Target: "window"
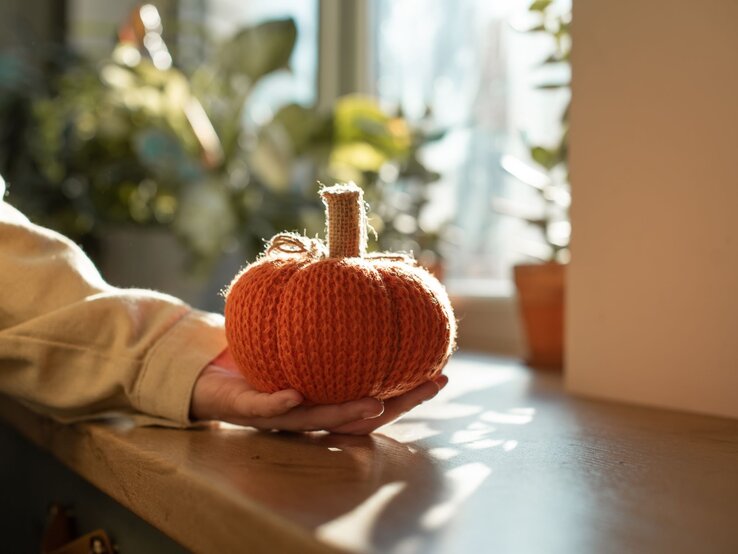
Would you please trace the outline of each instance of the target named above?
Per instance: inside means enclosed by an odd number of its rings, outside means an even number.
[[[537,194],[502,170],[503,156],[512,153],[525,159],[527,150],[521,136],[524,132],[535,142],[544,142],[555,137],[559,126],[558,117],[567,98],[567,92],[537,91],[531,70],[547,56],[550,46],[544,37],[519,31],[514,27],[524,27],[529,0],[500,1],[480,0],[377,0],[373,14],[376,93],[387,103],[400,106],[406,116],[417,119],[430,109],[437,124],[448,131],[446,136],[426,151],[426,163],[444,175],[431,191],[434,199],[425,217],[432,222],[451,221],[453,231],[447,259],[447,275],[453,281],[464,280],[465,287],[483,289],[490,293],[509,294],[509,274],[512,265],[526,258],[524,253],[540,249],[540,238],[524,222],[496,212],[492,204],[498,200],[536,206]]]

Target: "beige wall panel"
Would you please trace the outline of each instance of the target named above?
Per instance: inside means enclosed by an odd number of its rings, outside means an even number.
[[[567,305],[567,382],[569,390],[586,395],[738,418],[738,27],[738,2],[731,0],[653,0],[648,2],[589,0],[575,3],[571,156],[573,242]]]

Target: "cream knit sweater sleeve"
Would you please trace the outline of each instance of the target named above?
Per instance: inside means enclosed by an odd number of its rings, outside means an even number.
[[[2,200],[3,183],[0,179],[0,393],[13,397],[35,410],[64,422],[121,414],[129,415],[139,424],[188,426],[191,393],[199,372],[226,347],[222,316],[194,310],[173,297],[147,290],[121,289],[108,285],[81,249],[65,237],[32,223],[19,212]]]

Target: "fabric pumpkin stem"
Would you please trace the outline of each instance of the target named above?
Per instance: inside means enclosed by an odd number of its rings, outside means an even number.
[[[329,258],[343,258],[360,257],[365,254],[367,241],[365,204],[363,198],[363,190],[354,183],[323,188],[320,192],[321,197],[326,207],[326,214]]]

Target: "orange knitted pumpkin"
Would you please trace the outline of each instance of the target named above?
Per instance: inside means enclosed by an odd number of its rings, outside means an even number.
[[[383,399],[399,395],[440,374],[454,346],[456,324],[446,292],[435,278],[407,257],[399,254],[366,254],[366,225],[362,190],[354,184],[323,188],[320,193],[327,208],[328,248],[320,241],[293,234],[279,234],[272,239],[264,255],[237,275],[228,289],[225,308],[227,338],[233,356],[247,381],[258,390],[269,392],[290,388],[300,391],[307,400],[317,403],[338,403],[369,396]]]

